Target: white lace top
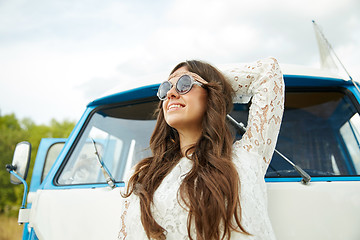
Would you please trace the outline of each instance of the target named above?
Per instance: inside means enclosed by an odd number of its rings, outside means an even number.
[[[247,129],[241,140],[234,143],[233,148],[233,161],[237,168],[241,182],[240,199],[242,211],[242,226],[253,236],[249,236],[233,231],[230,239],[275,239],[271,224],[268,216],[267,205],[267,194],[264,176],[274,151],[281,122],[284,105],[284,84],[282,74],[276,59],[270,58],[223,72],[236,92],[235,103],[246,103],[252,96],[252,103],[250,108]],[[179,187],[185,174],[192,168],[192,161],[183,157],[170,173],[166,176],[154,194],[152,212],[155,219],[167,232],[166,239],[173,240],[188,239],[187,228],[187,222],[188,212],[179,205],[177,195]],[[121,215],[121,224],[118,239],[147,239],[140,218],[140,211],[139,198],[133,193],[129,198],[124,199]],[[191,229],[193,238],[196,238],[195,230]]]

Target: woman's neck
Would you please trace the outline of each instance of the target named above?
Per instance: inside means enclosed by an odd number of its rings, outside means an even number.
[[[191,129],[193,130],[180,131],[178,130],[179,135],[180,139],[180,147],[182,155],[185,156],[185,154],[186,150],[197,142],[201,136],[202,132],[202,130],[201,129],[197,130]]]

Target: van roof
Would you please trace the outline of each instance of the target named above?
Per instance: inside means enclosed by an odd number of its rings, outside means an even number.
[[[160,83],[166,78],[168,73],[159,73],[154,75],[141,77],[136,81],[129,81],[125,84],[121,84],[107,92],[101,97],[89,103],[88,106],[98,106],[119,103],[117,102],[131,101],[144,98],[156,96],[157,89]],[[322,69],[314,68],[303,66],[287,64],[280,64],[283,73],[286,86],[335,86],[352,84],[338,75]],[[235,64],[227,64],[219,66],[219,69],[227,69],[237,65]]]

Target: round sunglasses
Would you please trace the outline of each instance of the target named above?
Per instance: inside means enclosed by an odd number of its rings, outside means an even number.
[[[199,86],[203,87],[203,84],[199,82],[196,81],[192,76],[185,74],[178,79],[178,80],[175,86],[175,90],[178,91],[176,92],[182,95],[188,93],[192,88],[194,84]],[[173,86],[173,84],[169,81],[165,81],[159,86],[158,90],[157,95],[160,100],[166,100],[167,98],[167,94]]]

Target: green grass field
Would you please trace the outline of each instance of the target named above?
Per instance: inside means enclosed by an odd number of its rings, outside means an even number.
[[[4,215],[0,215],[0,240],[20,240],[22,237],[23,225],[19,225],[17,222],[17,217],[8,217]]]

